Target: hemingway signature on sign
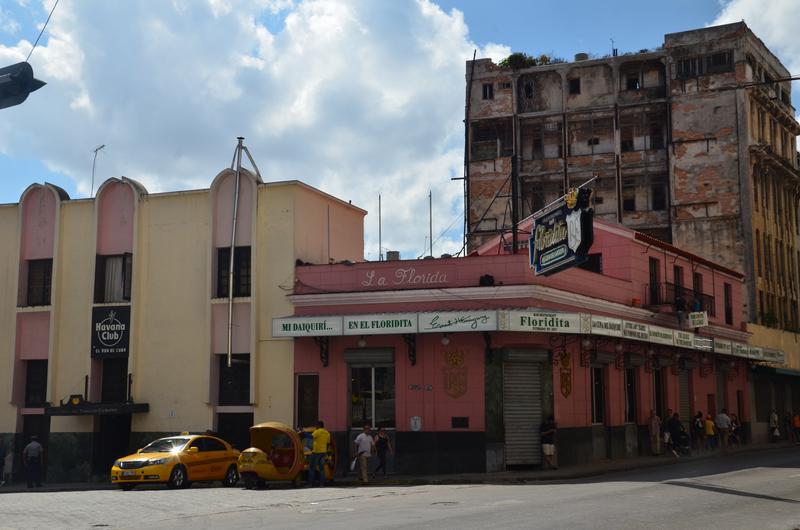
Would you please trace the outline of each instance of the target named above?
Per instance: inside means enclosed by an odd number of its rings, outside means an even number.
[[[428,329],[441,329],[457,325],[458,324],[468,324],[471,329],[477,329],[479,324],[487,324],[489,321],[489,316],[485,315],[479,316],[470,316],[467,315],[459,317],[452,318],[445,320],[440,320],[439,315],[432,318]]]

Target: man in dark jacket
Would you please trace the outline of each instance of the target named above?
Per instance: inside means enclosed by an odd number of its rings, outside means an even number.
[[[679,418],[679,413],[675,412],[671,418],[667,421],[667,430],[670,435],[670,442],[669,447],[677,459],[679,455],[676,449],[677,447],[677,441],[681,435],[683,428],[682,424]]]

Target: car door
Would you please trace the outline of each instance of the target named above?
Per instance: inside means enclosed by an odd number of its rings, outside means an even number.
[[[206,461],[208,465],[209,480],[222,480],[225,476],[226,471],[232,460],[228,454],[227,448],[220,440],[209,437],[204,439]]]
[[[198,481],[207,480],[208,472],[208,466],[205,449],[206,446],[204,437],[198,437],[188,444],[184,451],[182,458],[187,470],[189,481]],[[196,452],[192,452],[192,448],[197,448]]]

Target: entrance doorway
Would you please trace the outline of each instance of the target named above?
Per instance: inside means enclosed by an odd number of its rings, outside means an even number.
[[[254,417],[253,413],[218,413],[217,418],[217,433],[219,437],[231,444],[235,448],[242,451],[251,446],[249,432],[250,427],[253,426]]]
[[[547,352],[521,351],[505,351],[504,355],[503,370],[503,414],[505,434],[505,443],[504,450],[506,467],[521,467],[541,464],[541,445],[539,429],[544,419],[543,401],[543,375],[546,364],[542,361],[547,359]]]
[[[349,366],[350,374],[350,423],[352,429],[360,431],[364,425],[370,425],[373,429],[382,428],[395,429],[395,371],[393,365],[379,365],[375,364],[367,366],[353,365]]]
[[[47,477],[48,446],[50,425],[50,417],[45,415],[24,415],[22,418],[22,439],[17,439],[17,446],[14,451],[16,461],[13,469],[21,475],[14,480],[21,480],[25,472],[22,463],[22,453],[24,448],[31,440],[32,436],[36,436],[38,440],[44,449],[44,456],[42,464],[42,476]]]
[[[131,453],[130,441],[131,427],[131,414],[117,414],[115,415],[103,415],[95,417],[95,435],[93,457],[93,472],[97,474],[107,474],[116,459]]]

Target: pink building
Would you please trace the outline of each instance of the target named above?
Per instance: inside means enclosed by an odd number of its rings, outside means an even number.
[[[273,337],[295,337],[295,423],[306,426],[319,418],[336,434],[340,451],[351,451],[349,441],[365,424],[388,429],[396,449],[393,469],[408,473],[489,471],[541,463],[539,424],[552,413],[558,424],[557,443],[561,465],[646,454],[650,452],[647,424],[652,409],[663,418],[669,409],[678,412],[687,428],[692,414],[716,414],[722,407],[739,415],[746,428],[750,419],[746,378],[747,360],[764,352],[752,352],[743,331],[742,275],[622,226],[596,222],[589,259],[585,264],[548,277],[533,276],[527,255],[507,255],[497,238],[466,258],[297,266],[293,316],[273,320]],[[708,325],[696,329],[679,320],[675,308],[676,297],[708,314]]]

